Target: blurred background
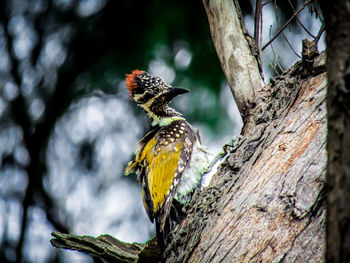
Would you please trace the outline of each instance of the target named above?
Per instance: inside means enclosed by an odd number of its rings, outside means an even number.
[[[200,130],[203,142],[214,156],[231,137],[240,133],[242,123],[229,88],[226,83],[211,38],[205,11],[201,1],[176,0],[171,1],[99,0],[0,0],[0,262],[94,262],[89,257],[77,252],[56,249],[50,246],[50,232],[57,231],[96,236],[107,233],[125,242],[144,242],[154,235],[154,226],[150,223],[142,206],[140,189],[135,176],[123,177],[124,166],[132,159],[137,142],[149,128],[149,121],[146,115],[130,101],[125,86],[125,74],[134,69],[146,70],[173,85],[191,90],[191,92],[176,99],[172,104],[192,125]],[[318,34],[322,21],[316,10],[306,8],[273,43],[262,52],[265,81],[289,68],[299,58],[302,38],[312,39]],[[294,11],[303,5],[303,1],[267,1],[263,7],[262,43],[266,43],[292,15]],[[240,1],[248,31],[253,36],[255,1]],[[323,36],[319,43],[320,50],[325,49]]]

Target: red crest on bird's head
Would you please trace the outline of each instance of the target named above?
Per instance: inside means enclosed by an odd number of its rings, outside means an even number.
[[[126,86],[129,93],[131,99],[135,101],[138,105],[147,107],[151,106],[146,103],[154,101],[159,107],[165,107],[176,96],[187,92],[189,91],[184,89],[178,88],[174,88],[170,85],[166,83],[163,79],[159,77],[155,77],[149,73],[139,70],[133,70],[130,74],[126,74]]]
[[[131,98],[135,92],[137,88],[137,84],[135,80],[135,77],[139,75],[144,73],[144,71],[140,70],[134,70],[130,73],[132,74],[125,74],[126,78],[126,86],[129,92],[130,96]]]

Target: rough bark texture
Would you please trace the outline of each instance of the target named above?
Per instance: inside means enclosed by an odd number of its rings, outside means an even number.
[[[289,72],[276,79],[276,83],[266,87],[257,94],[259,101],[251,113],[250,117],[245,125],[239,147],[231,153],[211,182],[211,186],[204,190],[193,202],[189,214],[181,226],[174,231],[172,243],[168,247],[166,253],[167,262],[320,262],[324,260],[325,246],[325,196],[324,185],[326,174],[326,87],[327,83],[324,65],[326,57],[322,54],[313,61],[298,62]]]
[[[244,113],[256,96],[256,92],[261,89],[264,85],[260,72],[258,63],[256,57],[252,56],[257,52],[252,52],[249,44],[253,45],[251,40],[247,35],[243,24],[241,20],[241,14],[238,6],[233,1],[211,0],[203,0],[203,2],[208,18],[211,33],[214,45],[216,49],[222,68],[237,104],[241,113]]]
[[[350,258],[350,2],[345,0],[340,1],[321,1],[321,6],[325,21],[327,36],[326,35],[327,49],[327,70],[329,82],[329,89],[327,101],[329,111],[328,114],[328,145],[327,149],[329,158],[327,182],[328,186],[327,244],[327,262],[349,262]]]

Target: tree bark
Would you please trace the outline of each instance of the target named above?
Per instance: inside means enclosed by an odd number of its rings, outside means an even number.
[[[320,262],[324,260],[325,246],[325,196],[324,185],[326,173],[326,89],[327,83],[324,65],[325,57],[323,53],[313,61],[310,68],[310,62],[299,62],[287,73],[277,79],[275,83],[266,87],[258,93],[259,102],[252,111],[243,131],[242,138],[237,149],[230,153],[213,178],[210,186],[195,197],[187,217],[180,227],[176,228],[165,254],[168,262]]]
[[[350,42],[350,5],[349,1],[342,0],[340,1],[321,1],[321,6],[324,17],[327,35],[326,37],[327,47],[327,70],[329,82],[329,89],[327,101],[328,111],[328,174],[327,179],[328,193],[327,238],[327,262],[349,262],[350,256],[350,148]]]

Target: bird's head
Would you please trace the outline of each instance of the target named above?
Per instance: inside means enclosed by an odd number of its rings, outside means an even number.
[[[189,92],[189,90],[180,88],[175,88],[170,85],[165,83],[163,79],[159,77],[155,77],[148,73],[144,71],[138,70],[133,70],[130,74],[126,74],[126,86],[130,94],[130,98],[147,111],[152,110],[152,107],[155,108],[161,109],[162,107],[166,107],[175,96]]]

